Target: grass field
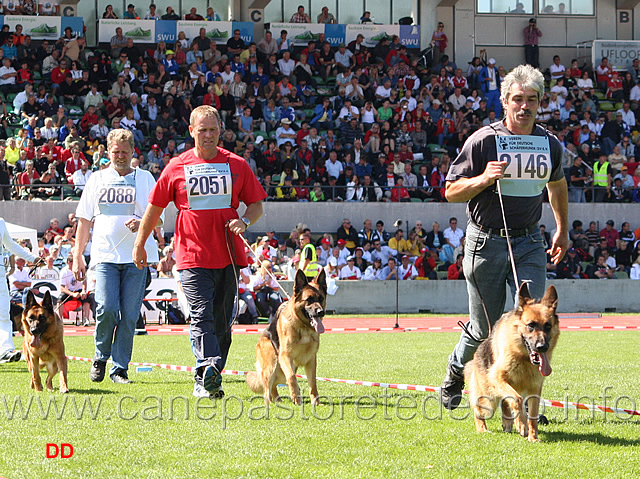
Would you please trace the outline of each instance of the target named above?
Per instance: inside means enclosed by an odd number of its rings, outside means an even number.
[[[69,374],[70,395],[30,392],[25,362],[0,365],[0,476],[11,478],[83,477],[214,478],[234,477],[269,478],[405,478],[510,477],[571,478],[636,477],[640,468],[640,420],[574,410],[546,409],[552,424],[541,428],[541,443],[531,444],[519,436],[502,433],[499,418],[487,422],[492,434],[476,434],[469,410],[441,411],[433,394],[397,391],[322,382],[318,385],[325,404],[314,410],[306,399],[305,408],[295,407],[287,400],[279,407],[271,407],[268,420],[261,398],[253,398],[242,377],[225,376],[226,401],[213,402],[192,398],[192,374],[155,369],[150,373],[129,373],[135,384],[91,383],[88,378],[89,363],[70,362]],[[431,385],[440,385],[447,357],[459,335],[451,333],[327,334],[321,337],[318,374],[327,377]],[[602,404],[606,386],[610,386],[608,404],[623,394],[636,401],[622,400],[617,407],[640,408],[640,366],[637,353],[640,332],[602,332],[563,332],[552,362],[553,372],[546,382],[543,397]],[[192,357],[186,336],[136,336],[133,360],[192,365]],[[227,368],[253,370],[256,335],[235,335]],[[66,343],[68,355],[92,357],[92,337],[67,337]],[[71,443],[75,454],[69,459],[46,459],[46,443]],[[86,410],[78,420],[73,403],[80,409],[87,399],[92,402],[95,418]],[[27,418],[14,408],[17,397],[25,408],[33,397]],[[50,401],[58,405],[58,415],[50,408],[48,418],[44,418]],[[60,412],[66,397],[66,410]],[[188,402],[189,418],[184,416]]]

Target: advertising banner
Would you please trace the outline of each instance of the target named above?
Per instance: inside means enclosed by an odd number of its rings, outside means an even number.
[[[287,38],[293,46],[301,47],[302,46],[306,46],[310,40],[318,40],[321,34],[325,34],[325,25],[323,24],[282,23],[271,23],[271,27],[270,29],[275,39],[280,38],[280,34],[281,30],[286,30],[288,34]]]
[[[23,28],[23,34],[31,36],[35,40],[56,40],[62,36],[63,32],[61,24],[61,17],[51,16],[30,16],[6,15],[4,18],[4,24],[9,26],[11,31],[15,31],[15,25],[20,24]]]
[[[628,41],[606,40],[594,40],[592,48],[592,62],[594,68],[600,64],[603,57],[608,57],[610,67],[617,71],[629,70],[632,66],[633,60],[640,57],[640,41]]]
[[[199,36],[199,32],[201,28],[205,28],[206,32],[206,37],[211,40],[215,40],[216,44],[226,44],[233,34],[233,29],[232,22],[220,21],[222,22],[202,21],[176,21],[176,29],[177,33],[184,32],[187,39],[190,43],[195,38]]]
[[[137,43],[154,43],[155,39],[155,25],[156,21],[152,20],[136,20],[114,19],[99,19],[99,42],[104,42],[108,43],[115,34],[117,27],[122,28],[123,35],[128,38],[132,38]]]
[[[375,47],[379,41],[386,37],[390,40],[393,35],[400,35],[399,25],[381,25],[363,24],[361,25],[347,25],[346,28],[345,43],[348,44],[352,41],[355,40],[358,34],[362,34],[364,37],[364,45],[369,48]]]

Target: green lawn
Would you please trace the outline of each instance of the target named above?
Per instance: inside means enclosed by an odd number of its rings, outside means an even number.
[[[226,402],[193,399],[191,374],[154,369],[152,373],[130,373],[133,385],[95,384],[88,380],[89,363],[71,362],[69,374],[70,395],[30,392],[25,362],[0,366],[0,476],[9,478],[82,477],[216,478],[229,477],[277,478],[283,477],[328,478],[516,477],[567,478],[637,477],[640,466],[640,419],[620,419],[584,411],[546,410],[552,424],[540,428],[541,443],[531,444],[519,436],[502,433],[498,418],[487,422],[492,434],[476,435],[472,418],[458,419],[470,411],[441,412],[434,395],[321,382],[318,391],[329,398],[314,412],[308,401],[302,409],[285,400],[281,407],[271,407],[268,420],[260,398],[253,399],[242,377],[225,376]],[[318,374],[327,377],[431,385],[440,385],[448,354],[459,336],[452,333],[326,334],[321,339]],[[545,398],[577,400],[584,395],[583,402],[602,404],[604,387],[611,386],[608,396],[630,396],[638,403],[620,402],[619,407],[640,409],[640,366],[637,353],[640,331],[563,332],[552,362],[553,370],[544,387]],[[133,360],[189,365],[193,364],[187,336],[136,336]],[[256,335],[236,335],[227,368],[252,370]],[[67,337],[66,343],[68,355],[92,357],[92,337]],[[72,443],[75,455],[68,459],[46,459],[46,443]],[[91,400],[95,409],[101,400],[95,420],[85,411],[85,417],[77,419],[73,403],[81,407],[85,400]],[[29,416],[22,420],[20,411],[8,418],[17,396],[24,406],[34,397]],[[66,397],[67,407],[59,420],[51,410],[48,419],[41,418],[51,399],[60,409]],[[189,418],[184,417],[188,400]]]

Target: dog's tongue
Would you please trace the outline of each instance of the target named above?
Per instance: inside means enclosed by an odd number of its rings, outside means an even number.
[[[547,355],[547,353],[538,353],[538,355],[540,359],[539,366],[539,370],[542,375],[546,377],[550,375],[552,371]]]
[[[325,328],[321,320],[313,319],[311,322],[312,327],[315,329],[318,334],[321,334],[325,332]]]
[[[41,346],[40,336],[38,335],[33,335],[30,344],[31,347],[38,348]]]

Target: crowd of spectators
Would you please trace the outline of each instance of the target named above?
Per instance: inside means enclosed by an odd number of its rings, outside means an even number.
[[[157,178],[170,159],[194,145],[188,134],[188,118],[194,107],[205,103],[219,109],[224,126],[220,145],[244,157],[266,189],[269,201],[349,201],[372,202],[445,201],[442,192],[449,164],[472,132],[500,118],[499,86],[506,71],[484,52],[470,61],[464,71],[448,58],[443,23],[434,34],[438,65],[425,62],[417,53],[409,53],[397,36],[382,38],[374,48],[365,47],[363,36],[333,48],[322,35],[300,46],[294,45],[286,30],[266,33],[258,42],[246,43],[237,29],[223,46],[210,39],[203,27],[196,38],[188,38],[180,31],[174,44],[159,43],[152,48],[138,44],[117,28],[107,50],[87,48],[83,37],[76,38],[69,27],[58,41],[43,40],[37,47],[18,25],[13,33],[4,25],[0,51],[1,137],[7,142],[0,150],[0,196],[4,199],[57,199],[64,195],[77,198],[90,173],[109,164],[104,145],[107,133],[114,128],[132,129],[135,139],[135,166],[147,169]],[[566,69],[558,56],[547,70],[549,88],[538,112],[538,120],[558,136],[565,149],[563,164],[570,186],[570,201],[640,202],[637,185],[640,177],[635,151],[640,142],[636,120],[640,95],[638,60],[621,81],[604,59],[594,72],[583,71],[574,60]],[[154,5],[143,15],[131,4],[122,18],[161,18]],[[211,8],[203,18],[193,7],[184,17],[217,21],[218,16]],[[290,21],[311,21],[301,6]],[[336,18],[324,8],[317,21],[330,22]],[[105,19],[116,15],[110,5],[104,12]],[[166,14],[179,18],[170,6]]]
[[[313,234],[318,267],[324,268],[329,280],[461,280],[465,278],[462,263],[465,246],[465,233],[454,218],[450,218],[448,227],[442,230],[438,222],[433,222],[429,231],[421,221],[417,221],[406,233],[402,228],[387,232],[384,222],[365,219],[360,230],[346,217],[335,232]],[[628,278],[640,281],[640,227],[633,230],[629,222],[623,222],[618,231],[612,219],[601,230],[593,220],[585,230],[581,221],[575,219],[570,232],[571,247],[558,266],[547,260],[547,278],[552,279],[603,279]],[[72,253],[77,225],[75,214],[70,213],[63,227],[57,218],[52,218],[48,228],[38,240],[37,254],[46,261],[32,272],[23,260],[18,259],[8,278],[11,300],[21,304],[34,283],[45,281],[60,282],[61,295],[72,296],[62,314],[67,316],[69,311],[78,310],[78,319],[88,326],[95,315],[95,276],[90,269],[86,282],[76,282],[72,272]],[[294,279],[297,268],[303,268],[305,263],[301,255],[302,239],[313,232],[303,223],[299,223],[287,236],[272,230],[257,238],[251,247],[253,251],[246,251],[250,265],[241,271],[239,279],[239,295],[248,308],[249,321],[257,321],[258,314],[268,317],[274,314],[282,300],[278,284],[269,273],[281,279]],[[150,266],[151,278],[175,278],[175,263],[173,237],[165,237],[159,229],[154,234],[158,245],[160,261]],[[541,225],[542,238],[548,248],[551,241],[551,234]],[[34,247],[26,240],[19,240],[20,245],[33,251]],[[90,263],[88,248],[85,252],[85,262]]]

